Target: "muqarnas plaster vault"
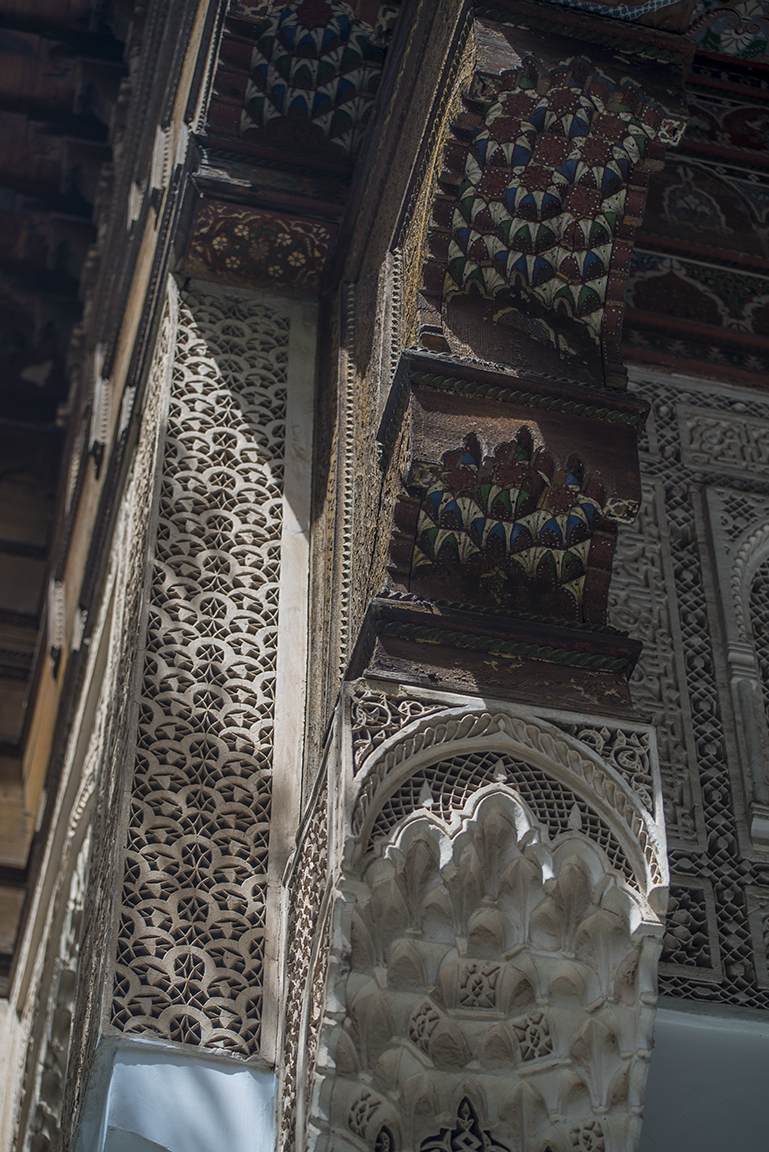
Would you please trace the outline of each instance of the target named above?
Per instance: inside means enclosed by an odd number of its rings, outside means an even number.
[[[348,690],[335,747],[344,768],[341,803],[327,811],[327,788],[321,787],[298,855],[294,896],[313,938],[305,979],[292,982],[288,997],[309,993],[288,1046],[286,1082],[297,1085],[285,1117],[284,1136],[310,1148],[387,1152],[474,1149],[543,1152],[632,1149],[638,1139],[656,996],[656,968],[663,928],[668,878],[654,735],[644,725],[540,715],[507,704],[486,708],[473,701],[441,700],[403,689],[386,691],[363,680]],[[329,840],[328,871],[307,895],[308,860],[316,850],[319,828]]]

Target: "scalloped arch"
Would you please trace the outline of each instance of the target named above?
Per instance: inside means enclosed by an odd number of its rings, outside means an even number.
[[[348,849],[357,857],[363,856],[379,810],[400,785],[414,772],[466,752],[495,751],[536,768],[574,793],[605,823],[619,842],[646,898],[658,907],[664,901],[668,879],[664,826],[657,813],[648,809],[626,779],[591,748],[543,719],[519,715],[500,707],[471,709],[456,707],[419,718],[388,739],[366,758],[358,775],[351,813],[351,828],[354,838]]]

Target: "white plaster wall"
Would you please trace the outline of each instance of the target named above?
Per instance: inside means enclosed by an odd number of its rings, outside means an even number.
[[[122,1039],[104,1044],[96,1060],[97,1068],[90,1084],[76,1152],[148,1152],[159,1149],[163,1152],[272,1152],[275,1142],[274,1112],[275,1074],[223,1058],[219,1060],[176,1045]]]
[[[656,1020],[641,1142],[641,1152],[759,1152],[769,1148],[769,1013],[660,998]]]

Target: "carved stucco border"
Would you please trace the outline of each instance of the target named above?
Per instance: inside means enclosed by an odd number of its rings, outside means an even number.
[[[769,851],[769,732],[763,702],[763,691],[750,618],[750,590],[754,574],[769,554],[769,498],[714,485],[705,489],[704,496],[707,530],[715,581],[718,612],[723,641],[731,709],[734,714],[740,774],[746,800],[751,848]],[[740,532],[740,523],[727,507],[730,501],[744,503],[748,522]]]

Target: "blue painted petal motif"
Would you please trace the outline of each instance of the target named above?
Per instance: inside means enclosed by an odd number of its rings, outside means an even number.
[[[540,256],[535,259],[533,269],[532,283],[536,286],[545,283],[554,275],[552,266],[548,260]]]
[[[516,208],[516,201],[518,189],[514,188],[508,188],[505,194],[505,201],[511,214],[515,214]]]
[[[512,271],[520,272],[528,284],[529,281],[528,270],[528,266],[525,255],[521,255],[512,265]]]
[[[604,274],[604,266],[602,260],[593,252],[588,252],[586,255],[583,271],[584,278],[587,279],[592,276]]]
[[[569,515],[567,522],[567,539],[570,544],[571,542],[573,532],[578,529],[586,527],[585,522],[580,516],[573,513]]]
[[[537,205],[535,197],[531,193],[527,193],[522,199],[519,206],[519,211],[527,210],[536,216],[538,213]]]
[[[595,521],[595,505],[584,503],[579,505],[580,509],[584,514],[592,531]]]
[[[561,212],[562,206],[558,197],[549,192],[545,192],[542,201],[541,215],[543,219],[549,218]]]
[[[569,132],[569,137],[572,138],[589,135],[589,125],[586,120],[574,116]]]
[[[543,526],[540,532],[540,539],[544,542],[545,535],[553,534],[556,538],[559,544],[563,545],[563,538],[560,526],[555,518],[550,518]]]
[[[574,181],[578,164],[579,162],[577,158],[573,158],[567,160],[564,164],[557,169],[557,172],[565,178],[570,183]]]

